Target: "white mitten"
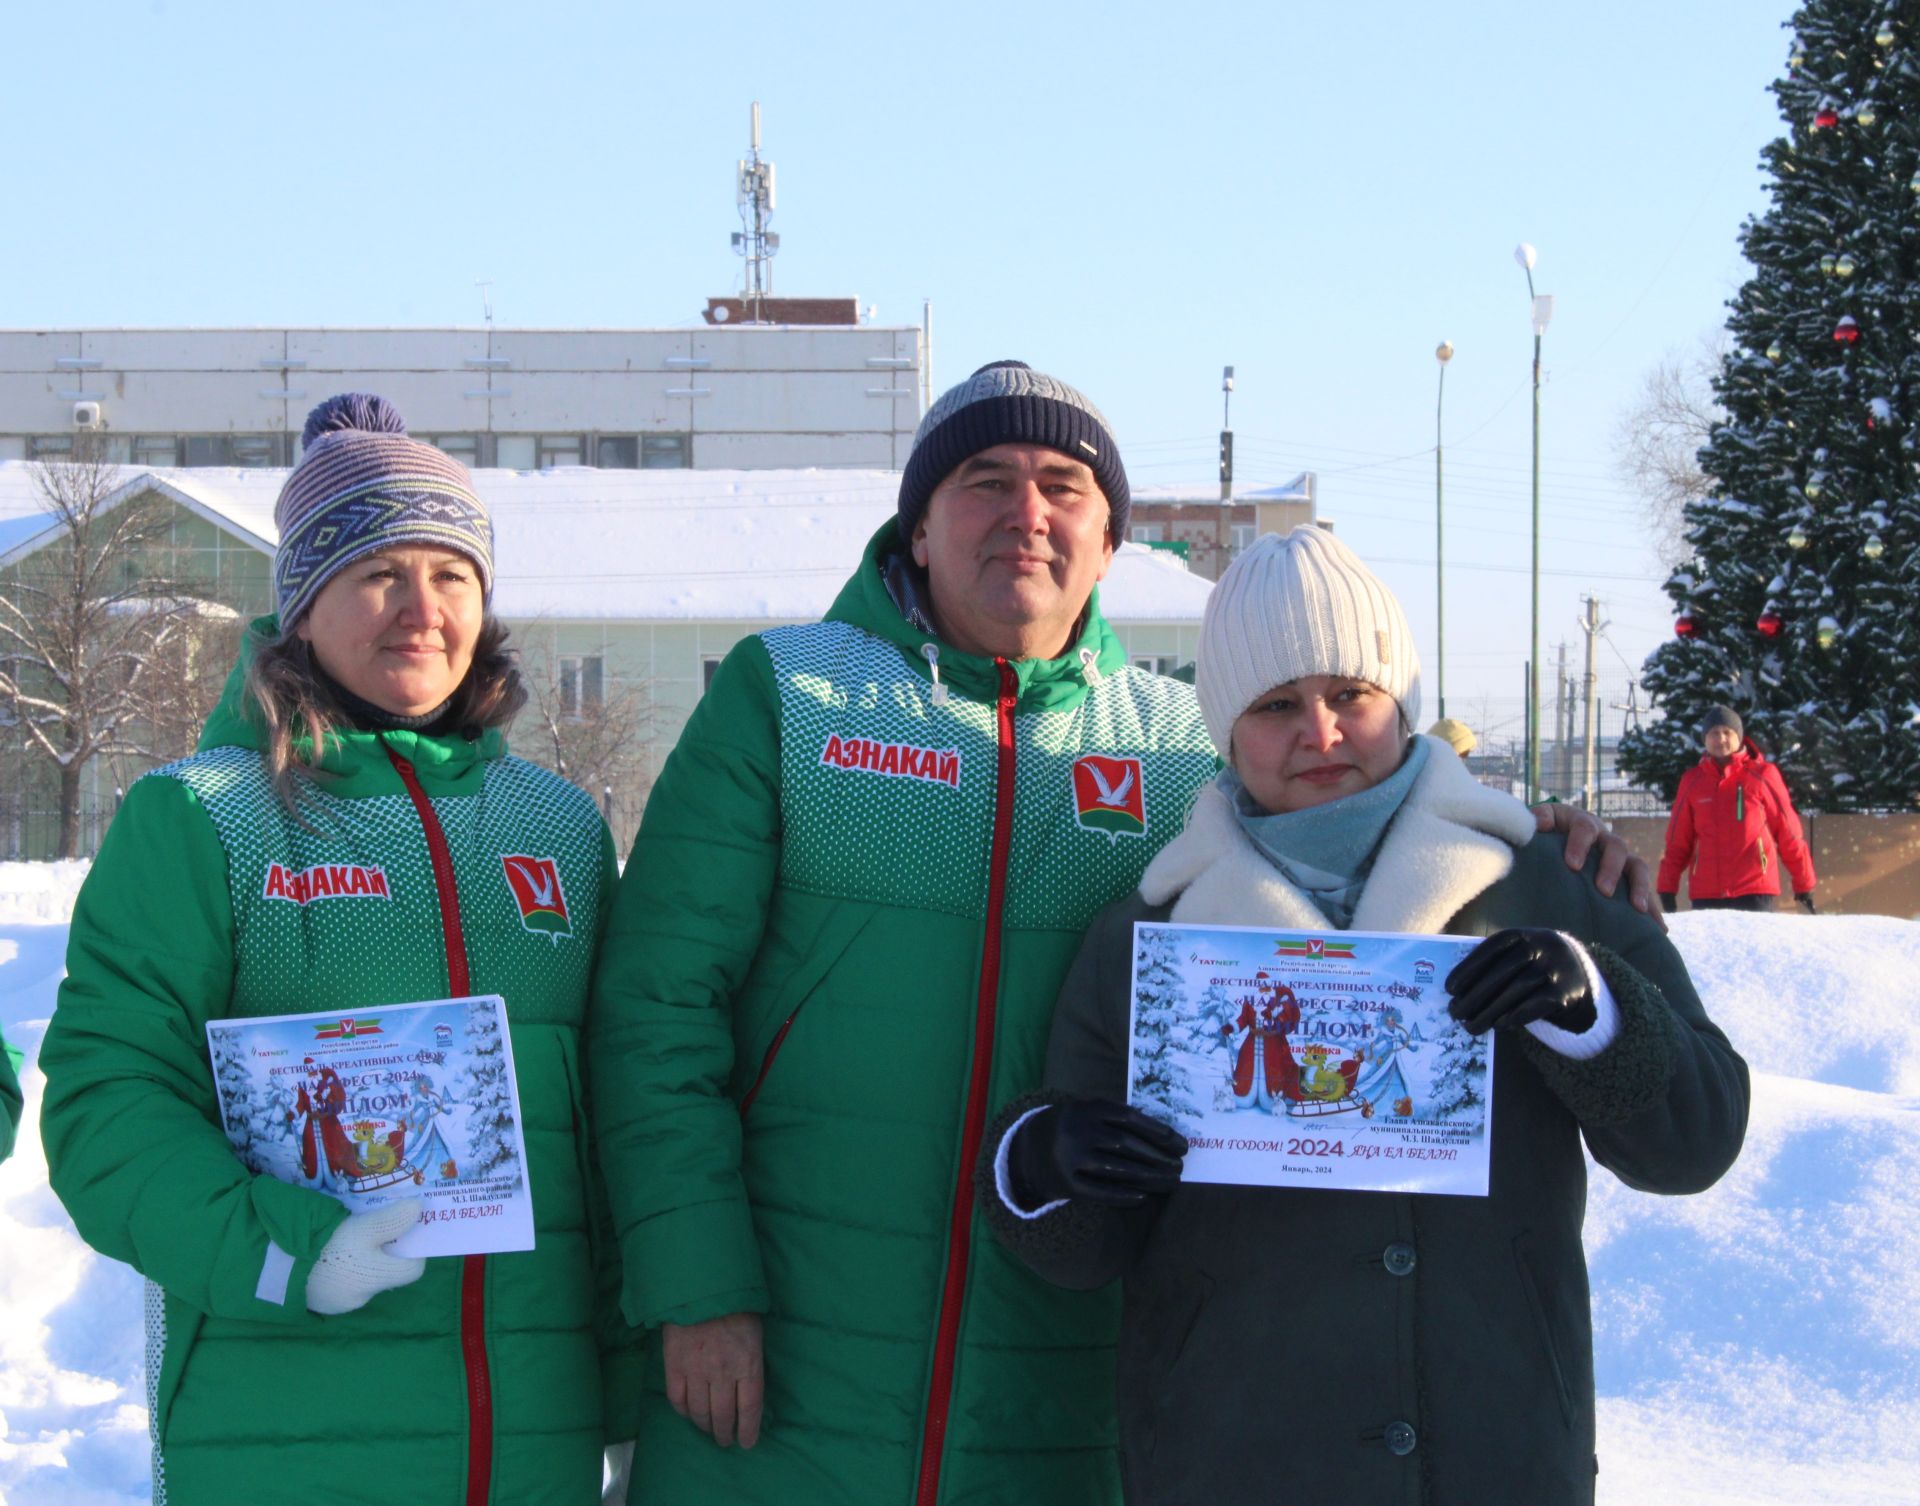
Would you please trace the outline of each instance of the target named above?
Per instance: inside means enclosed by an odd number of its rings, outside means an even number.
[[[359,1309],[379,1292],[412,1283],[424,1273],[425,1259],[394,1256],[384,1248],[414,1226],[421,1216],[422,1202],[411,1198],[367,1212],[353,1214],[335,1230],[317,1258],[307,1283],[306,1304],[310,1310],[323,1315],[339,1315]]]

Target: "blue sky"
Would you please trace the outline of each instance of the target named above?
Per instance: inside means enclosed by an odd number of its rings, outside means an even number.
[[[1579,640],[1579,595],[1598,593],[1612,624],[1601,673],[1620,674],[1671,630],[1639,502],[1620,483],[1610,452],[1616,418],[1655,361],[1716,327],[1743,272],[1735,231],[1765,201],[1756,153],[1778,128],[1767,86],[1786,56],[1785,0],[1615,0],[1604,7],[1505,3],[1246,4],[664,5],[413,3],[332,6],[103,0],[85,10],[31,0],[8,7],[9,86],[0,95],[12,224],[0,241],[0,326],[476,323],[486,277],[502,325],[680,325],[738,282],[732,176],[756,98],[779,177],[777,292],[860,296],[886,322],[915,322],[933,299],[935,383],[945,386],[985,360],[1015,355],[1080,385],[1112,419],[1136,485],[1212,478],[1222,364],[1237,366],[1233,415],[1241,480],[1320,472],[1322,510],[1397,589],[1432,659],[1434,344],[1456,343],[1447,381],[1448,711],[1512,731],[1526,646],[1530,333],[1516,241],[1538,246],[1537,286],[1559,300],[1546,344],[1543,641]]]

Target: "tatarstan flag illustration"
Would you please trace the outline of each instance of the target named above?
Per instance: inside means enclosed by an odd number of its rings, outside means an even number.
[[[1300,940],[1281,940],[1276,945],[1276,954],[1287,957],[1336,958],[1352,959],[1355,955],[1352,942],[1330,941],[1319,938]]]

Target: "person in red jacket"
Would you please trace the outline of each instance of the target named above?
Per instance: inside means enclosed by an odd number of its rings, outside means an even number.
[[[1780,869],[1786,868],[1796,901],[1811,915],[1816,876],[1798,817],[1778,770],[1744,734],[1741,718],[1732,708],[1720,704],[1709,709],[1702,723],[1704,753],[1698,765],[1683,774],[1670,818],[1657,886],[1667,911],[1675,911],[1681,873],[1691,867],[1690,894],[1693,909],[1773,910],[1781,888]]]

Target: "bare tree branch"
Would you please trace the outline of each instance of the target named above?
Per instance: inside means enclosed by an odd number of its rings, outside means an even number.
[[[1708,485],[1696,456],[1725,415],[1713,397],[1712,384],[1723,363],[1726,347],[1724,330],[1702,335],[1691,351],[1669,351],[1644,379],[1638,398],[1616,420],[1613,449],[1621,474],[1642,498],[1656,546],[1669,569],[1683,563],[1690,553],[1684,534],[1683,504],[1701,495]]]
[[[170,555],[172,507],[150,493],[113,500],[122,473],[106,460],[96,435],[78,434],[70,457],[36,464],[33,478],[56,536],[0,574],[0,715],[16,729],[7,751],[53,766],[58,782],[59,856],[77,856],[82,770],[98,757],[136,756],[156,760],[191,750],[193,732],[209,711],[237,640],[235,613],[207,599],[205,586],[179,577]]]

